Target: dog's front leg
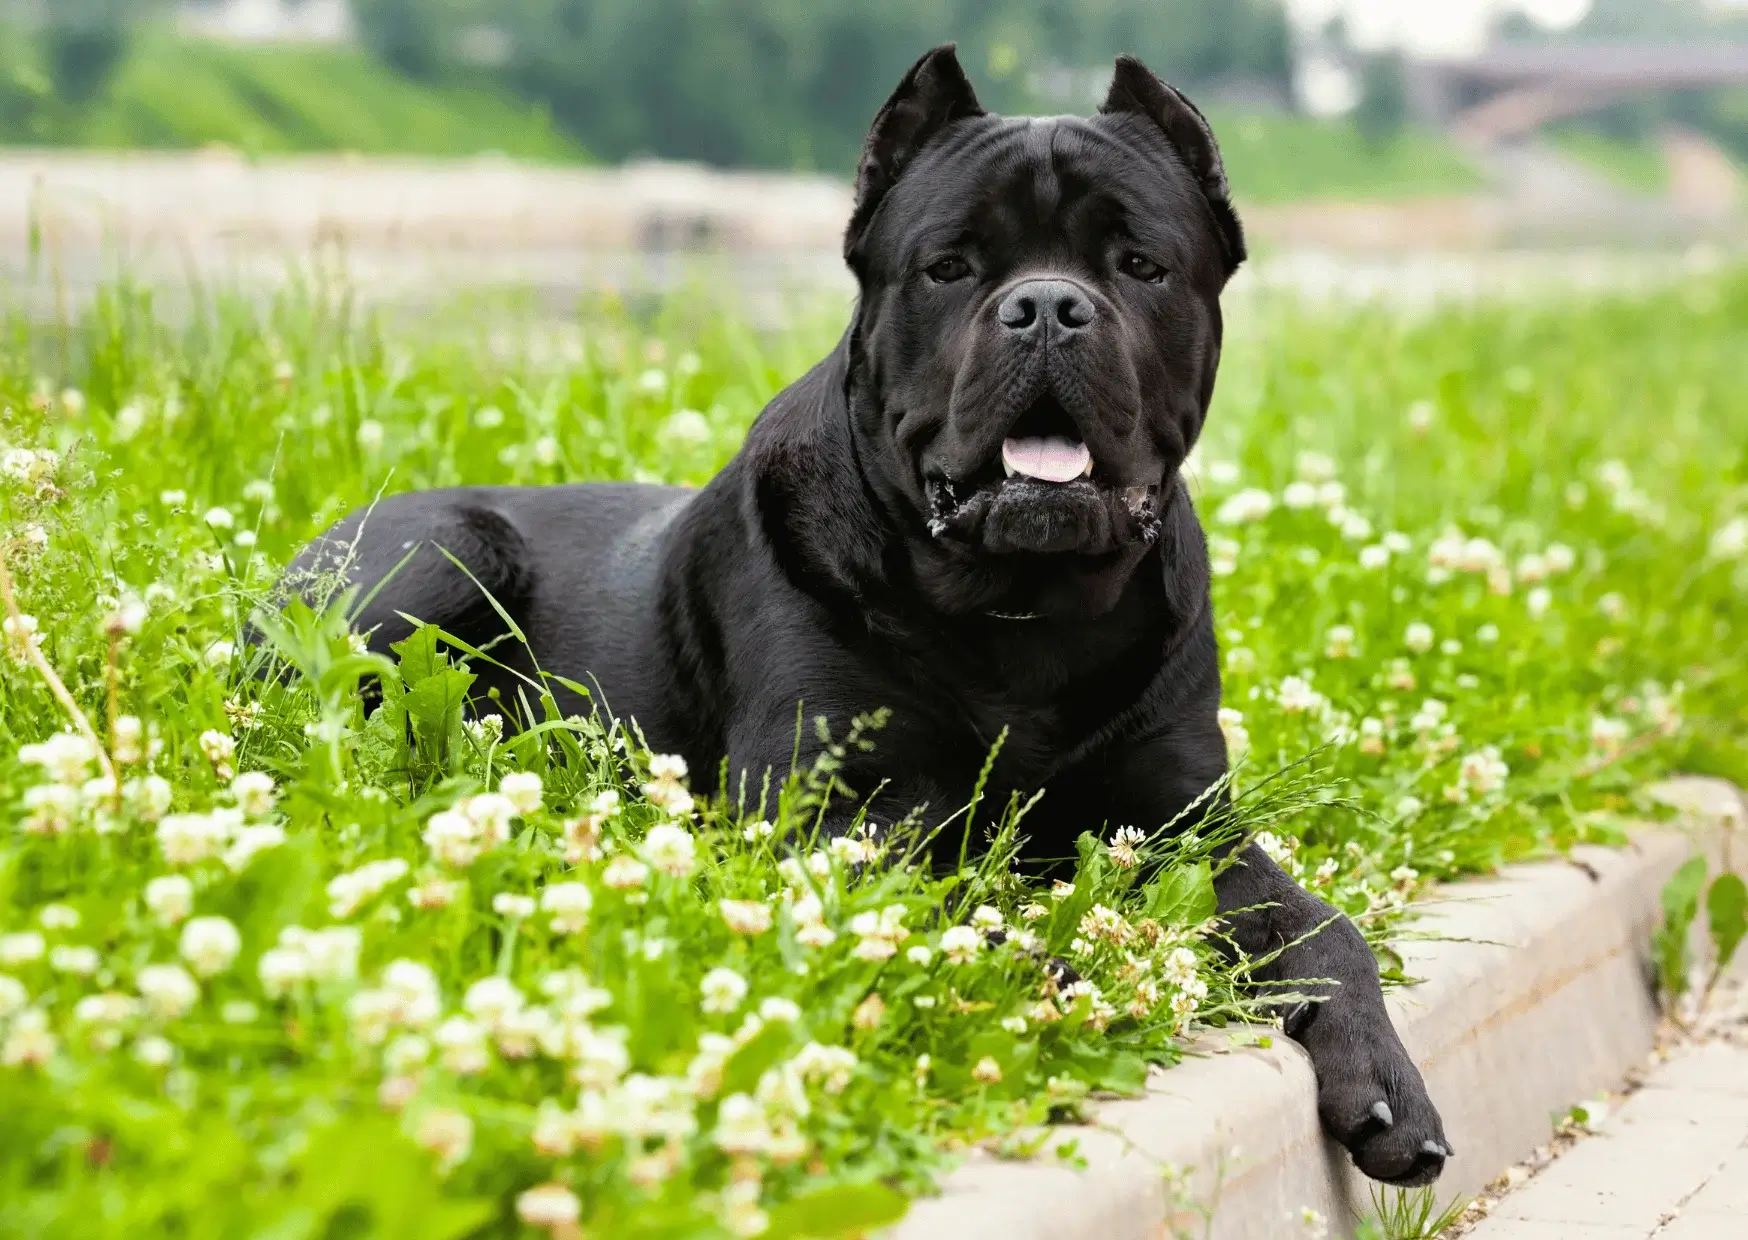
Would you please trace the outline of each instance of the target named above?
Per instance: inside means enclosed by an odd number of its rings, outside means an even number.
[[[1319,1112],[1326,1129],[1349,1151],[1360,1170],[1374,1179],[1409,1187],[1437,1179],[1451,1150],[1423,1079],[1390,1023],[1373,954],[1352,921],[1299,886],[1258,845],[1250,844],[1216,882],[1218,905],[1233,941],[1252,959],[1279,953],[1252,974],[1258,988],[1308,996],[1312,1001],[1291,1003],[1284,1012],[1286,1032],[1309,1052],[1317,1079]]]

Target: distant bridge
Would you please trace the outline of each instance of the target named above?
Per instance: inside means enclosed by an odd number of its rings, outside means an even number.
[[[1650,91],[1748,84],[1748,44],[1717,43],[1617,45],[1501,45],[1469,58],[1415,62],[1409,68],[1409,90],[1416,109],[1469,144],[1487,147],[1522,136],[1549,122],[1595,110],[1625,96]]]

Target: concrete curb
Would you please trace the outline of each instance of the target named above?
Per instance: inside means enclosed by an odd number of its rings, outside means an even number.
[[[1411,941],[1401,948],[1409,973],[1427,980],[1392,997],[1392,1015],[1443,1114],[1456,1153],[1438,1187],[1441,1199],[1472,1194],[1551,1135],[1554,1119],[1577,1101],[1618,1083],[1652,1048],[1658,1017],[1647,957],[1665,879],[1694,851],[1695,838],[1678,829],[1646,828],[1625,849],[1580,848],[1569,860],[1511,867],[1496,878],[1446,887],[1428,907],[1422,927],[1442,941]],[[1230,1240],[1272,1240],[1303,1235],[1302,1209],[1315,1208],[1341,1236],[1370,1208],[1370,1189],[1317,1124],[1313,1076],[1304,1053],[1277,1033],[1270,1049],[1231,1049],[1228,1035],[1203,1044],[1209,1054],[1152,1076],[1145,1097],[1102,1105],[1092,1126],[1062,1129],[1049,1145],[1074,1138],[1086,1168],[1077,1171],[1048,1156],[1026,1163],[974,1156],[948,1178],[941,1196],[919,1201],[889,1240],[1069,1240],[1158,1240],[1165,1235]],[[1659,787],[1657,795],[1697,827],[1713,827],[1729,812],[1743,823],[1742,795],[1722,781],[1684,778]]]

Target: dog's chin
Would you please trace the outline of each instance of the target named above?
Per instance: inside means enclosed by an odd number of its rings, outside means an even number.
[[[1122,487],[1103,485],[1088,477],[1060,483],[1012,476],[971,488],[944,477],[936,477],[925,484],[930,511],[929,532],[939,543],[997,555],[1105,555],[1151,544],[1160,535],[1159,486],[1150,484]]]

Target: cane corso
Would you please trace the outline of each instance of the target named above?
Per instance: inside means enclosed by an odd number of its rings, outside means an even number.
[[[702,490],[620,484],[461,488],[396,496],[345,519],[304,552],[295,573],[339,563],[365,588],[388,578],[356,621],[377,651],[406,636],[411,615],[481,646],[505,631],[485,591],[514,617],[541,669],[598,686],[611,709],[700,774],[789,771],[800,702],[842,731],[852,717],[883,706],[892,712],[871,753],[850,755],[845,784],[869,792],[875,821],[964,805],[998,734],[1008,731],[990,782],[993,795],[1049,789],[1025,823],[1035,848],[1060,857],[1083,829],[1130,824],[1151,830],[1175,819],[1228,770],[1218,711],[1221,689],[1204,538],[1179,472],[1209,407],[1222,345],[1221,291],[1246,253],[1216,141],[1200,111],[1134,59],[1119,59],[1107,100],[1096,117],[1006,118],[985,112],[949,46],[925,54],[875,117],[860,161],[843,252],[861,290],[849,329],[831,355],[770,402],[729,465]],[[1322,1000],[1288,1010],[1285,1028],[1311,1055],[1324,1124],[1368,1176],[1406,1186],[1433,1180],[1449,1154],[1439,1116],[1388,1018],[1373,957],[1357,930],[1250,844],[1216,884],[1232,939],[1252,956],[1281,951],[1262,980],[1327,979]],[[506,703],[516,700],[516,677],[476,665]],[[532,675],[526,656],[500,643],[493,653]]]

